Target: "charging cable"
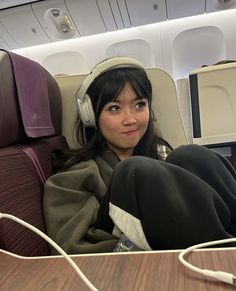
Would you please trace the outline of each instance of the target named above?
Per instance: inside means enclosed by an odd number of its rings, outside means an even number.
[[[28,223],[12,215],[3,213],[0,213],[0,219],[2,218],[6,218],[14,221],[28,228],[40,236],[44,239],[62,255],[68,262],[75,271],[84,282],[90,290],[94,291],[98,291],[98,290],[87,278],[75,263],[67,253],[60,247],[54,241],[41,231],[35,227]]]
[[[228,239],[218,240],[199,244],[192,246],[180,252],[179,256],[178,257],[179,261],[186,267],[191,270],[195,272],[197,272],[205,276],[213,278],[219,281],[221,281],[232,285],[236,285],[236,276],[233,274],[225,272],[219,271],[214,271],[206,269],[202,269],[195,266],[186,261],[184,257],[191,252],[197,249],[207,247],[214,245],[228,243],[232,242],[236,242],[236,238],[232,238]]]
[[[202,269],[195,266],[191,264],[185,260],[185,256],[191,252],[197,249],[225,243],[236,242],[236,238],[232,238],[228,239],[218,240],[199,244],[192,246],[180,252],[178,259],[184,266],[193,271],[201,274],[208,277],[236,286],[236,276],[233,274],[221,271],[214,271],[206,269]],[[44,233],[35,227],[25,221],[18,218],[13,215],[2,213],[0,213],[0,218],[6,218],[14,221],[22,225],[31,230],[40,236],[44,239],[62,255],[68,262],[74,270],[84,282],[90,290],[95,291],[99,291],[87,278],[80,269],[66,252],[50,238]]]

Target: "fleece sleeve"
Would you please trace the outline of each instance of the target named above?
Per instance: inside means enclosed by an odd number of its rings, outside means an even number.
[[[80,163],[64,172],[59,173],[49,178],[45,185],[44,192],[44,214],[47,232],[49,236],[59,244],[63,249],[69,253],[88,253],[112,251],[117,241],[112,235],[94,227],[99,207],[99,201],[103,196],[106,190],[106,186],[101,178],[97,164],[93,161],[88,161]]]

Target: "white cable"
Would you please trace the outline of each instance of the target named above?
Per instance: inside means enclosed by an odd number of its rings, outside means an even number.
[[[87,278],[82,272],[72,259],[68,256],[64,250],[60,247],[50,238],[41,231],[35,227],[28,223],[12,215],[3,213],[0,213],[0,219],[3,218],[7,218],[16,222],[28,228],[40,236],[44,239],[60,253],[68,262],[73,268],[75,271],[81,278],[90,290],[94,291],[98,291],[98,290]]]
[[[228,243],[232,242],[236,242],[236,238],[229,238],[231,239],[227,239],[212,241],[203,243],[192,246],[180,252],[179,256],[178,257],[179,261],[186,267],[191,270],[199,273],[205,276],[207,276],[229,284],[236,285],[236,276],[233,274],[225,272],[219,271],[214,271],[206,269],[202,269],[195,266],[186,261],[184,258],[186,255],[194,250],[205,247],[213,246],[214,245]]]

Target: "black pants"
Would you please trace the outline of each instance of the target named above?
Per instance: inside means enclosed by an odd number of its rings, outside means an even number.
[[[138,156],[131,157],[119,163],[114,170],[108,191],[101,205],[98,217],[98,227],[112,233],[115,225],[140,247],[145,248],[140,240],[146,240],[151,249],[159,250],[164,249],[175,249],[184,248],[197,243],[227,238],[236,236],[236,172],[228,161],[222,156],[204,147],[195,145],[186,145],[176,149],[169,154],[165,162]]]

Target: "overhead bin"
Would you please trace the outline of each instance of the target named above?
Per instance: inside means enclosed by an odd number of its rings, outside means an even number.
[[[27,4],[29,5],[25,5],[4,10],[0,10],[0,21],[9,34],[16,43],[21,47],[32,46],[50,42],[49,38],[41,26],[34,14],[31,8],[31,5]]]

